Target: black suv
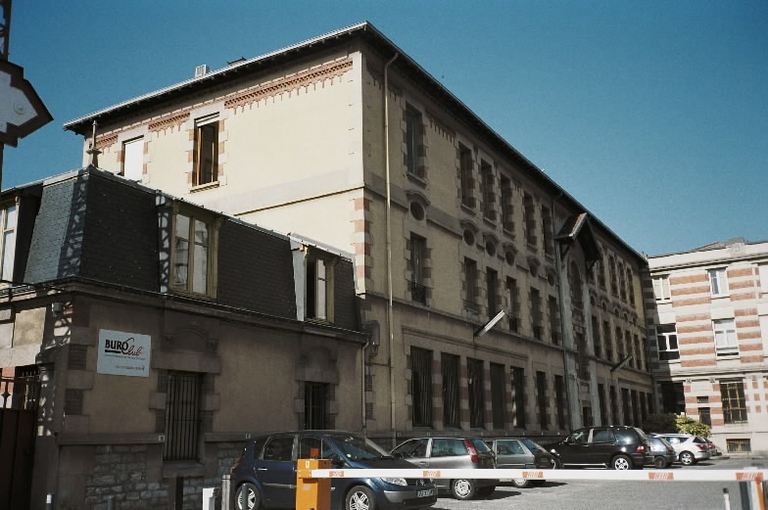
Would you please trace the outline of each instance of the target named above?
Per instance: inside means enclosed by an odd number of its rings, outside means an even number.
[[[648,437],[641,429],[629,426],[599,426],[579,429],[572,432],[567,438],[551,447],[552,453],[556,455],[560,467],[593,467],[598,466],[611,468],[617,470],[642,469],[645,464],[652,462]]]

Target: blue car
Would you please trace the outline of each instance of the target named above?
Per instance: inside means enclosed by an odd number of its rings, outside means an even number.
[[[313,453],[319,458],[330,459],[332,469],[419,469],[416,465],[402,459],[395,459],[369,439],[349,432],[324,431],[300,431],[276,433],[253,438],[248,441],[242,455],[231,469],[234,500],[234,507],[239,510],[295,509],[297,459],[303,458],[308,459]],[[332,478],[331,483],[331,508],[335,510],[414,510],[434,505],[437,500],[437,489],[431,480],[422,478],[406,479],[395,475],[390,478]]]

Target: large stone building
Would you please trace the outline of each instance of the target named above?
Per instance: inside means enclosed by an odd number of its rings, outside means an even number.
[[[370,436],[394,440],[423,429],[556,435],[585,423],[640,423],[654,406],[648,363],[640,278],[647,261],[480,119],[470,109],[369,23],[361,23],[260,57],[238,61],[213,72],[200,65],[194,78],[67,122],[65,128],[85,137],[84,154],[96,144],[100,168],[244,220],[283,232],[299,234],[353,255],[364,328],[371,333],[372,346],[365,351],[365,415],[361,425]]]
[[[107,507],[144,509],[199,508],[203,486],[218,486],[240,452],[247,434],[287,427],[359,429],[363,414],[363,362],[368,336],[360,330],[352,260],[335,250],[324,249],[316,243],[264,229],[91,167],[2,192],[0,203],[2,271],[0,294],[0,437],[0,508],[43,510],[48,495],[53,495],[54,508],[90,509]],[[321,268],[333,268],[333,277],[320,278]]]
[[[658,381],[664,412],[684,413],[711,426],[713,440],[723,450],[731,453],[768,451],[768,364],[765,359],[768,354],[768,242],[749,243],[740,238],[725,242],[719,242],[692,251],[648,257],[650,280],[646,286],[649,331],[655,331],[657,341],[651,352],[654,377]]]

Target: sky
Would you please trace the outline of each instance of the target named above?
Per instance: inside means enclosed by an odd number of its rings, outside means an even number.
[[[214,71],[239,58],[252,58],[367,20],[440,82],[497,133],[545,173],[634,250],[651,256],[687,251],[715,242],[741,237],[751,242],[768,240],[768,0],[587,0],[575,1],[521,0],[258,0],[196,1],[16,0],[12,5],[9,61],[20,66],[55,120],[4,149],[2,189],[18,186],[82,166],[82,138],[62,128],[65,122],[193,77],[196,65],[207,64]]]

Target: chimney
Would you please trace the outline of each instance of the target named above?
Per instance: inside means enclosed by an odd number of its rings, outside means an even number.
[[[201,77],[209,73],[210,70],[208,65],[207,64],[204,64],[196,66],[195,70],[194,77],[197,78]]]

